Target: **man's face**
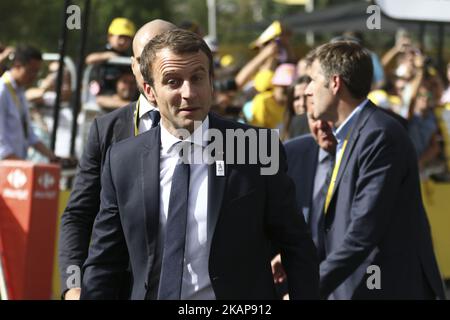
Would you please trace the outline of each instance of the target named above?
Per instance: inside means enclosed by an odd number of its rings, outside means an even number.
[[[306,103],[312,104],[309,102],[313,100],[311,98],[306,96],[305,94],[306,86],[307,88],[307,83],[299,83],[301,84],[296,84],[294,87],[293,98],[294,96],[293,103],[293,107],[296,114],[301,115],[299,114],[304,114],[306,111]]]
[[[17,70],[16,75],[16,79],[15,79],[18,84],[22,86],[28,86],[32,84],[36,79],[42,64],[42,60],[33,59],[28,62],[29,63],[21,64],[17,64],[16,67]]]
[[[133,75],[131,74],[125,73],[127,74],[124,74],[118,79],[116,87],[116,91],[120,98],[124,99],[125,100],[130,100],[130,101],[135,97],[137,90],[136,82]]]
[[[176,129],[184,128],[188,130],[192,133],[194,129],[194,121],[203,121],[206,117],[211,107],[213,94],[212,80],[209,74],[209,63],[207,55],[201,51],[194,53],[176,54],[166,48],[159,51],[152,66],[152,73],[154,82],[152,87],[145,82],[144,88],[147,95],[151,102],[156,103],[160,111],[162,124],[174,135]]]
[[[418,90],[416,97],[414,109],[414,111],[420,113],[424,113],[428,110],[432,108],[432,107],[435,103],[433,95],[433,93],[425,87],[421,86]]]
[[[108,41],[111,47],[115,50],[119,52],[126,52],[130,47],[132,42],[132,38],[128,36],[120,35],[111,35],[111,33],[108,37]]]
[[[309,124],[310,131],[320,148],[321,148],[329,152],[334,152],[336,147],[336,140],[332,132],[332,124],[333,123],[321,120],[316,120],[312,117],[313,109],[311,104],[307,106],[308,125]]]
[[[395,85],[395,87],[397,95],[401,95],[407,83],[407,82],[404,78],[400,77],[396,77],[394,85]]]
[[[336,95],[337,91],[337,87],[333,84],[331,79],[326,78],[318,60],[315,60],[312,66],[310,75],[312,80],[307,87],[305,93],[312,101],[313,110],[312,115],[314,119],[329,121],[335,121],[337,118],[337,99]]]
[[[142,52],[142,50],[140,50],[137,56],[132,57],[132,63],[131,65],[132,69],[138,89],[140,93],[144,93],[144,80],[140,70],[140,55]]]

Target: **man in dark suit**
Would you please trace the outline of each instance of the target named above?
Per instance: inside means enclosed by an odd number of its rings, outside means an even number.
[[[153,20],[140,28],[136,34],[133,43],[132,67],[141,95],[139,100],[108,114],[95,119],[91,127],[88,140],[78,170],[70,198],[61,220],[59,247],[59,264],[63,296],[67,299],[79,299],[81,276],[76,270],[80,270],[88,254],[88,248],[91,237],[92,227],[100,206],[101,174],[107,149],[112,144],[146,131],[158,123],[159,113],[156,108],[147,101],[143,91],[143,80],[139,67],[139,59],[145,44],[156,35],[176,27],[172,24],[162,20]]]
[[[306,134],[286,141],[284,145],[286,152],[288,168],[287,172],[294,182],[296,187],[296,195],[297,205],[303,215],[311,233],[313,241],[318,252],[319,261],[324,260],[325,256],[323,244],[324,240],[323,217],[323,208],[325,199],[324,184],[325,186],[327,176],[331,171],[333,167],[336,144],[336,140],[332,131],[332,123],[324,121],[312,119],[311,115],[313,111],[310,97],[305,97],[305,113],[307,116],[307,121],[308,129],[311,134]],[[284,294],[286,285],[286,276],[282,266],[281,260],[278,254],[272,261],[272,265],[275,283],[280,284],[280,294]]]
[[[251,148],[259,144],[264,145],[259,136],[269,130],[255,128],[222,119],[209,112],[212,101],[213,58],[208,46],[199,36],[189,31],[177,29],[169,31],[151,40],[144,49],[141,59],[141,70],[146,82],[144,86],[147,96],[158,105],[161,115],[161,125],[133,139],[114,144],[108,151],[102,176],[101,208],[94,225],[92,244],[84,268],[81,299],[117,299],[120,286],[120,276],[130,263],[133,279],[131,299],[276,299],[270,261],[272,243],[279,246],[288,278],[291,299],[318,299],[318,263],[314,246],[303,218],[297,211],[292,180],[285,173],[286,167],[283,149],[278,140],[270,150],[274,160],[280,150],[278,170],[264,176],[262,161],[238,163],[232,159],[243,157],[242,151],[252,159]],[[250,143],[248,138],[243,149],[234,146],[235,139],[229,133],[255,134],[256,140]],[[204,157],[198,162],[186,162],[184,156],[203,156],[210,151],[212,160]],[[213,143],[207,135],[214,134]],[[182,159],[179,155],[180,151],[185,151]]]
[[[312,238],[318,250],[319,261],[324,260],[323,235],[323,207],[325,199],[323,191],[327,176],[333,168],[336,143],[330,124],[325,121],[319,120],[314,120],[308,117],[308,122],[311,134],[301,136],[288,141],[285,144],[288,166],[288,174],[293,180],[296,186],[296,198],[298,206],[301,210],[312,234]]]
[[[337,140],[336,160],[327,190],[324,208],[325,247],[326,259],[320,263],[320,289],[322,297],[333,299],[425,299],[444,298],[443,287],[433,250],[428,220],[422,203],[416,157],[412,143],[403,127],[394,119],[376,107],[366,97],[371,87],[372,65],[369,53],[358,44],[342,41],[320,46],[310,55],[313,61],[311,75],[312,81],[305,91],[313,100],[313,118],[333,122],[334,134]]]
[[[311,97],[307,97],[305,113],[307,117],[307,123],[310,134],[306,134],[286,141],[284,145],[286,152],[288,167],[287,173],[293,180],[296,186],[296,197],[298,209],[300,208],[311,233],[313,241],[317,249],[320,263],[325,259],[324,238],[325,233],[324,226],[324,216],[323,211],[327,188],[327,180],[333,169],[336,146],[337,142],[333,134],[332,123],[325,121],[312,119],[313,107],[310,101]],[[279,290],[282,295],[285,291],[286,283],[285,284],[286,276],[282,266],[280,257],[278,254],[272,261],[272,265],[275,283],[280,284]],[[407,123],[405,119],[384,109],[378,109],[395,118],[403,126]]]

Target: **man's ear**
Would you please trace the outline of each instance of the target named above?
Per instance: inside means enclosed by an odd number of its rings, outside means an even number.
[[[136,80],[141,79],[142,79],[142,76],[140,70],[140,66],[137,60],[133,57],[131,57],[131,67],[133,74],[136,79]]]
[[[331,78],[331,88],[334,95],[336,95],[343,85],[343,83],[342,78],[338,75],[333,75]]]
[[[131,67],[134,75],[136,76],[136,71],[139,70],[139,65],[134,57],[131,57]]]
[[[156,105],[156,95],[154,91],[154,88],[150,85],[148,83],[144,82],[144,92],[146,96],[148,101]]]

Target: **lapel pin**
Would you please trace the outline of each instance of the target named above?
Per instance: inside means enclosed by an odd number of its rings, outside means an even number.
[[[224,161],[222,160],[217,160],[216,163],[216,176],[225,176],[225,170]]]

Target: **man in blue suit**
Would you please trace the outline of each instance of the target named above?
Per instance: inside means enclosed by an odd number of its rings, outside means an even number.
[[[89,255],[84,265],[81,299],[119,299],[120,278],[130,263],[133,281],[130,299],[276,299],[270,263],[271,245],[276,244],[280,249],[289,282],[289,292],[292,299],[318,299],[318,266],[316,253],[303,218],[297,211],[292,180],[287,176],[284,149],[280,144],[272,147],[271,152],[280,151],[279,168],[269,175],[261,175],[262,161],[254,164],[229,162],[229,131],[261,133],[264,129],[257,129],[222,119],[209,112],[212,101],[213,61],[211,51],[201,37],[189,31],[174,29],[153,38],[145,47],[141,57],[141,68],[145,81],[144,87],[147,97],[158,106],[161,116],[160,125],[139,136],[112,145],[107,152],[102,177],[101,206],[94,225]],[[202,162],[186,163],[178,151],[192,150],[194,158],[212,145],[203,135],[210,128],[225,140],[226,150],[217,149],[212,163]],[[234,155],[241,156],[243,151],[248,155],[251,146],[248,139],[244,149],[234,148]]]
[[[100,207],[101,175],[107,151],[110,145],[144,132],[157,125],[159,113],[155,107],[148,102],[143,92],[143,80],[139,68],[139,60],[146,43],[155,36],[168,30],[176,28],[173,24],[164,20],[156,19],[145,24],[138,30],[133,40],[133,48],[132,67],[141,95],[137,101],[112,112],[95,119],[91,127],[85,150],[81,159],[70,198],[61,219],[59,246],[59,262],[62,290],[64,299],[79,299],[80,294],[79,279],[72,284],[68,280],[71,276],[70,269],[75,267],[80,269],[87,257],[93,224]],[[124,276],[123,295],[129,295],[130,280]]]
[[[323,209],[325,198],[325,193],[324,191],[327,177],[333,169],[334,157],[336,146],[336,141],[333,135],[331,124],[325,121],[312,119],[308,116],[308,122],[311,134],[301,136],[290,140],[285,143],[286,154],[288,163],[288,174],[293,180],[296,186],[296,196],[297,204],[301,211],[310,229],[312,237],[318,251],[319,261],[321,261],[325,258],[325,254],[323,244]]]
[[[314,119],[332,122],[337,143],[335,163],[328,187],[323,210],[325,235],[324,246],[326,258],[320,265],[320,290],[322,298],[339,299],[425,299],[444,298],[443,287],[433,250],[429,225],[421,197],[416,155],[411,141],[399,122],[382,112],[366,98],[371,86],[373,69],[369,52],[356,43],[342,41],[323,45],[312,52],[311,82],[306,89],[306,94],[312,99]]]

